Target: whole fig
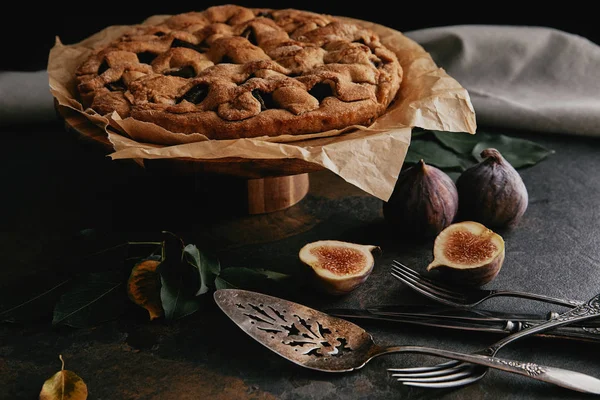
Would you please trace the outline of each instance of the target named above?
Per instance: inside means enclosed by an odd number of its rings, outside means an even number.
[[[459,196],[459,214],[460,218],[479,222],[490,228],[497,228],[512,227],[518,223],[525,212],[528,205],[528,193],[525,185],[520,175],[510,163],[506,161],[499,151],[493,148],[488,148],[481,152],[482,161],[464,171],[457,180],[456,184]]]
[[[389,200],[383,204],[383,214],[386,221],[397,228],[401,234],[417,239],[426,239],[434,237],[445,228],[452,223],[458,211],[459,202],[457,189],[452,179],[443,171],[420,160],[420,162],[400,173],[391,196]]]

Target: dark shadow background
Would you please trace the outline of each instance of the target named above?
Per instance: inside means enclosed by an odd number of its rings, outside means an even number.
[[[600,43],[600,22],[592,6],[594,2],[580,2],[536,3],[530,6],[525,0],[518,8],[505,2],[478,2],[468,6],[461,2],[437,2],[360,1],[356,2],[323,0],[319,2],[297,1],[240,1],[234,3],[247,7],[294,8],[367,20],[388,26],[402,32],[431,27],[466,24],[522,25],[551,27],[582,36],[596,43]],[[32,70],[45,69],[49,52],[57,35],[65,45],[75,43],[110,25],[135,24],[154,14],[173,14],[190,11],[200,11],[212,5],[233,3],[228,1],[196,2],[167,1],[151,2],[109,2],[101,1],[72,3],[56,2],[50,4],[21,3],[12,1],[9,11],[3,13],[3,20],[0,24],[0,37],[4,39],[1,46],[0,70]]]

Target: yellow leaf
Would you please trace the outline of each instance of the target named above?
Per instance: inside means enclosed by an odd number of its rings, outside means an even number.
[[[148,259],[136,264],[133,268],[128,281],[127,289],[130,299],[136,304],[146,309],[149,313],[151,321],[164,315],[160,296],[161,285],[160,276],[157,269],[161,262],[157,260]]]
[[[64,361],[61,354],[59,357],[62,363],[61,370],[45,381],[39,396],[39,400],[86,400],[88,395],[87,387],[84,381],[78,375],[71,371],[64,369]]]

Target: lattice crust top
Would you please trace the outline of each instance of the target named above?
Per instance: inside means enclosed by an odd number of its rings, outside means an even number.
[[[234,5],[210,7],[202,12],[192,12],[171,16],[158,25],[136,25],[127,33],[107,46],[98,49],[76,70],[77,86],[83,105],[104,115],[116,110],[120,116],[151,122],[177,133],[201,133],[212,139],[224,139],[311,133],[343,128],[352,125],[368,125],[386,110],[397,94],[402,78],[402,69],[394,53],[382,45],[378,36],[369,29],[325,15],[297,10],[252,9]]]

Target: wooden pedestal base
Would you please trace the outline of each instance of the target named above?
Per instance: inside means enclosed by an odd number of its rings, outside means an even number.
[[[309,178],[308,173],[298,174],[298,175],[252,179],[247,180],[248,210],[248,214],[259,214],[272,212],[287,208],[299,202],[308,193],[309,187]]]

